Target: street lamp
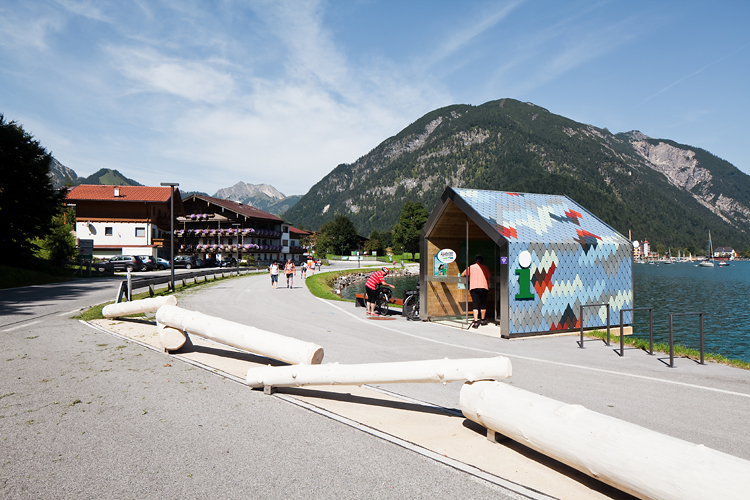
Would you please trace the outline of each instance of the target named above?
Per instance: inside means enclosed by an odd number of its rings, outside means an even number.
[[[174,188],[180,184],[178,183],[167,183],[163,182],[159,184],[162,186],[170,186],[171,190],[170,203],[170,260],[171,282],[171,289],[173,293],[175,291],[174,280]]]
[[[236,258],[237,266],[239,266],[241,245],[239,239],[240,235],[238,233],[237,248],[237,256]],[[231,225],[235,227],[235,231],[236,233],[241,225],[242,224],[236,223],[231,223],[233,224]],[[242,235],[242,240],[244,244],[244,235]]]

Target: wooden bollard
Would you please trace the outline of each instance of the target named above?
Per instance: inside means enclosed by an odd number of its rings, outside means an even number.
[[[466,418],[572,467],[618,489],[642,499],[680,500],[717,499],[747,499],[750,491],[750,462],[707,447],[672,437],[608,416],[591,411],[580,405],[570,405],[498,382],[480,381],[463,385],[460,395],[460,407]]]
[[[255,328],[197,312],[184,309],[174,306],[163,306],[157,311],[156,318],[159,323],[196,335],[210,339],[273,359],[282,361],[292,364],[321,364],[324,355],[323,348],[318,345]]]
[[[170,295],[168,296],[163,296],[138,300],[134,301],[109,304],[102,309],[102,314],[109,318],[118,317],[147,312],[153,312],[158,310],[161,306],[168,305],[173,306],[177,304],[176,296]]]
[[[250,387],[285,387],[311,385],[355,385],[385,383],[446,383],[455,381],[504,379],[511,376],[512,370],[510,359],[503,357],[451,360],[451,359],[350,365],[341,365],[336,363],[314,366],[289,366],[252,368],[248,370],[246,381]]]

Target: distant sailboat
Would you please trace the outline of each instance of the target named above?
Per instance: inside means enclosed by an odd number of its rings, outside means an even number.
[[[710,229],[709,231],[709,251],[710,261],[708,260],[701,261],[699,265],[701,267],[714,267],[713,254],[713,250],[710,232]]]

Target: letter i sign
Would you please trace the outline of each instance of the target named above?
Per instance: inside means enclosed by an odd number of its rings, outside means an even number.
[[[519,254],[518,261],[521,269],[515,269],[515,274],[519,276],[519,293],[515,295],[515,300],[524,300],[533,299],[534,295],[531,289],[531,274],[530,267],[532,259],[531,255],[528,251],[524,251]]]

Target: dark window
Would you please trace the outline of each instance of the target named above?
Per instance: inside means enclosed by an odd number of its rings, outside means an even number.
[[[105,227],[105,236],[112,236],[113,234],[113,228],[111,227]]]

